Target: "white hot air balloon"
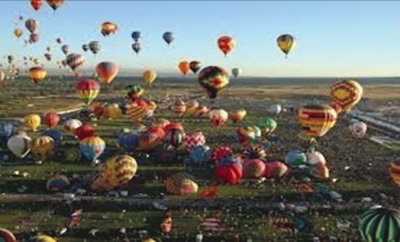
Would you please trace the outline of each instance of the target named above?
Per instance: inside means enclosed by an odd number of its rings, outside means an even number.
[[[30,151],[30,145],[31,141],[32,141],[30,137],[29,137],[25,134],[20,134],[12,136],[8,139],[7,146],[12,153],[16,156],[20,158],[24,158]]]
[[[279,104],[273,104],[269,106],[267,111],[269,111],[267,112],[274,115],[278,115],[282,110],[282,106]]]

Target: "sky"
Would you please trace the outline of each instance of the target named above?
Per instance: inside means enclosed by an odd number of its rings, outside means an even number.
[[[61,46],[56,43],[55,39],[60,36],[73,52],[85,54],[87,61],[85,68],[93,71],[95,64],[101,61],[110,61],[118,63],[122,73],[137,74],[148,68],[164,74],[178,74],[177,63],[183,60],[199,60],[204,65],[218,65],[228,69],[239,67],[245,76],[276,77],[315,77],[400,76],[400,1],[394,1],[261,1],[97,1],[67,0],[55,13],[45,2],[40,11],[35,12],[28,1],[19,1],[0,1],[1,16],[0,43],[1,63],[5,62],[4,56],[12,53],[19,61],[24,56],[39,56],[43,64],[49,68],[56,68],[55,64],[45,60],[43,56],[47,46],[51,47],[54,60],[61,60],[64,56],[61,51]],[[38,33],[42,36],[38,43],[26,46],[23,41],[29,37],[23,22],[17,21],[20,14],[26,19],[33,18],[40,22]],[[276,45],[276,38],[286,32],[296,37],[297,46],[286,58]],[[232,36],[236,41],[236,48],[225,58],[217,46],[217,38],[223,35]],[[115,34],[104,38],[99,31],[103,21],[110,21],[118,24],[120,30]],[[80,46],[94,40],[100,40],[103,49],[95,56],[89,53],[84,53]],[[131,50],[133,42],[131,31],[142,31],[142,51],[137,55]],[[169,46],[161,39],[164,31],[172,31],[176,40]],[[12,35],[15,28],[24,29],[24,36],[18,40]]]

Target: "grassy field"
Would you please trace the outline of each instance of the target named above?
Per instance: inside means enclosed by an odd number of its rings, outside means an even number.
[[[175,158],[167,162],[161,162],[156,152],[147,153],[130,151],[139,163],[138,175],[122,189],[130,192],[124,203],[107,197],[105,193],[93,194],[100,199],[76,201],[69,203],[57,201],[35,201],[0,197],[0,226],[11,230],[21,238],[30,233],[41,232],[56,236],[61,241],[139,241],[148,235],[161,241],[194,241],[195,234],[202,233],[205,237],[204,241],[245,241],[248,237],[255,241],[310,241],[315,235],[326,241],[331,236],[335,236],[341,241],[359,241],[357,226],[357,216],[368,207],[376,203],[396,207],[400,202],[400,193],[390,180],[387,165],[397,154],[366,139],[354,140],[347,130],[347,121],[341,118],[334,128],[325,136],[318,141],[318,150],[326,156],[332,179],[328,181],[310,180],[311,185],[321,184],[343,195],[344,204],[339,203],[330,198],[317,193],[303,194],[292,181],[298,174],[296,170],[291,170],[283,180],[267,181],[260,186],[256,185],[257,181],[246,179],[236,186],[220,184],[217,197],[209,201],[226,201],[226,206],[208,208],[204,206],[171,208],[173,215],[173,231],[168,235],[161,234],[159,228],[165,212],[153,207],[142,207],[128,204],[135,194],[145,194],[154,199],[162,199],[173,203],[198,202],[204,200],[199,194],[184,196],[166,194],[164,182],[168,176],[178,171],[187,171],[195,176],[201,193],[217,182],[213,174],[213,166],[185,167],[183,161],[187,154],[181,149]],[[211,104],[196,84],[183,85],[170,83],[157,86],[145,94],[149,98],[162,101],[164,106],[178,95],[186,99],[195,95],[202,104],[220,106],[230,110],[239,106],[248,109],[248,115],[243,124],[254,125],[262,118],[268,116],[265,110],[269,104],[279,102],[296,104],[305,100],[324,102],[328,100],[329,86],[319,85],[312,88],[305,86],[264,86],[258,88],[235,85],[223,92],[219,100]],[[27,187],[21,194],[53,194],[45,189],[47,180],[52,173],[59,172],[71,178],[72,185],[88,178],[94,167],[83,157],[78,161],[66,161],[65,156],[80,147],[72,134],[65,133],[63,144],[57,148],[55,156],[41,165],[35,164],[35,157],[29,156],[22,160],[12,159],[0,163],[0,194],[16,194],[21,187]],[[18,88],[21,83],[7,85],[0,90],[1,96],[6,103],[0,102],[1,116],[6,117],[22,116],[33,111],[43,113],[49,110],[61,110],[82,105],[71,90],[71,83],[61,85],[59,81],[42,87],[28,86],[24,89]],[[187,132],[202,131],[207,138],[207,144],[212,147],[230,146],[240,153],[241,148],[235,139],[237,125],[230,122],[224,127],[217,129],[210,124],[207,118],[178,117],[169,110],[157,110],[153,119],[162,118],[182,121]],[[300,131],[295,114],[283,113],[275,118],[278,123],[276,134],[282,138],[282,150],[270,151],[267,161],[283,160],[287,151],[305,146],[298,138]],[[118,132],[123,128],[135,128],[136,124],[125,118],[115,120],[99,120],[90,122],[107,144],[106,152],[99,159],[103,161],[114,155],[127,152],[117,145]],[[380,105],[388,100],[399,102],[400,86],[367,85],[364,92],[371,105]],[[310,227],[294,234],[275,227],[274,222],[279,218],[301,217]],[[211,216],[219,218],[231,228],[227,232],[206,231],[200,225],[204,219]],[[307,206],[307,212],[297,214],[291,209],[281,210],[252,204],[282,202]],[[58,232],[69,223],[72,209],[83,209],[82,220],[79,227],[62,235]],[[127,83],[105,88],[99,99],[107,101],[124,95],[120,88]],[[348,231],[341,231],[337,226],[337,221],[348,220],[352,225]],[[228,204],[242,201],[249,206],[233,207]],[[0,151],[14,157],[3,145]],[[363,197],[370,197],[373,202],[360,202]],[[26,172],[28,176],[15,175],[15,171]],[[88,234],[93,229],[99,230],[95,236]],[[25,107],[30,104],[34,104],[32,110]],[[120,228],[126,228],[126,233],[121,233]],[[39,133],[30,133],[34,138]],[[61,91],[66,95],[58,96]]]

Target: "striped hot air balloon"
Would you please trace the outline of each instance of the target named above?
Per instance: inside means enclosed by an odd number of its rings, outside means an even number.
[[[77,68],[81,66],[85,63],[85,59],[83,55],[74,53],[70,53],[72,54],[67,55],[66,59],[66,63],[73,71]]]
[[[103,139],[98,136],[89,136],[91,137],[87,137],[80,142],[80,149],[87,159],[91,161],[94,161],[102,154],[106,147],[106,145]]]
[[[47,159],[50,156],[54,155],[55,143],[54,139],[52,137],[48,136],[40,136],[40,137],[36,139],[31,143],[31,147],[32,153],[33,153],[38,156],[43,160]]]
[[[136,121],[140,121],[144,119],[147,115],[148,111],[147,107],[142,106],[138,105],[135,101],[127,106],[127,114],[130,119],[136,122]]]
[[[96,68],[96,72],[98,76],[99,80],[103,81],[104,83],[108,85],[109,84],[114,80],[117,75],[119,71],[119,70],[118,66],[114,63],[110,62],[102,62],[98,64]]]
[[[400,188],[400,159],[396,159],[398,160],[393,161],[390,165],[389,171],[390,169],[390,175],[394,183],[398,185]]]
[[[337,114],[335,110],[331,107],[326,105],[312,104],[311,105],[307,105],[301,108],[298,115],[300,124],[307,132],[308,136],[320,137],[324,136],[336,123],[337,118]]]
[[[230,119],[235,123],[239,121],[241,121],[246,117],[247,113],[248,112],[244,109],[237,109],[239,110],[231,111],[229,114]]]
[[[331,104],[336,110],[338,112],[351,110],[361,99],[363,94],[363,89],[361,85],[355,80],[345,80],[335,83],[331,88],[331,98],[333,99],[333,103]]]
[[[47,70],[45,68],[41,67],[31,67],[29,71],[29,76],[34,83],[36,84],[45,79],[47,75]]]
[[[396,242],[400,241],[400,212],[397,210],[381,207],[375,207],[377,208],[372,208],[362,214],[359,218],[359,225],[358,229],[364,241],[369,242]]]
[[[46,184],[46,189],[50,191],[61,191],[66,189],[69,187],[70,183],[69,179],[64,175],[61,175],[57,174],[52,176],[48,179],[48,180]]]
[[[183,195],[188,194],[197,193],[198,189],[198,186],[196,182],[195,184],[194,178],[193,176],[185,172],[182,172],[175,174],[167,178],[166,183],[166,188],[168,192],[174,194],[179,195]]]
[[[85,103],[89,105],[98,95],[100,91],[101,86],[100,85],[98,82],[92,79],[87,79],[89,80],[83,80],[78,82],[75,87],[77,92],[78,96],[85,101]]]
[[[4,228],[0,228],[0,241],[9,242],[17,242],[17,241],[13,233],[10,231]]]

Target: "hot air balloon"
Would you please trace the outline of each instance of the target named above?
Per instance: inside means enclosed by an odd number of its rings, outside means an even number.
[[[52,57],[53,56],[49,53],[45,53],[44,56],[45,56],[46,60],[51,61]]]
[[[54,155],[55,143],[54,139],[49,136],[40,136],[40,137],[34,140],[31,144],[31,149],[34,154],[38,156],[43,160],[45,160],[49,157],[53,155]]]
[[[45,119],[46,124],[49,128],[53,128],[57,126],[60,120],[60,116],[55,112],[50,112],[46,114]]]
[[[200,105],[198,101],[194,100],[191,100],[186,103],[186,110],[185,115],[192,116],[196,114],[196,111],[199,106]]]
[[[141,38],[141,32],[139,31],[135,31],[134,32],[133,31],[131,35],[132,39],[136,42],[139,42]]]
[[[209,66],[201,70],[201,71],[198,76],[198,80],[200,85],[206,90],[208,95],[211,99],[216,98],[219,91],[226,87],[229,83],[229,77],[226,71],[223,69],[219,67],[215,66]]]
[[[31,1],[31,6],[35,9],[33,10],[39,11],[43,4],[43,1],[41,0],[31,0],[30,3]]]
[[[136,102],[134,102],[128,105],[127,106],[127,115],[131,120],[135,121],[139,121],[143,120],[146,116],[148,111],[148,108],[143,106],[138,105]]]
[[[23,32],[23,30],[21,29],[15,29],[14,31],[14,35],[18,38],[20,38],[22,36]]]
[[[306,171],[310,176],[318,179],[323,180],[329,179],[330,175],[330,173],[329,169],[325,164],[319,163],[318,164],[311,166],[307,167]]]
[[[359,224],[358,229],[362,237],[364,242],[395,242],[400,241],[400,212],[397,210],[383,207],[379,206],[380,207],[374,207],[363,213],[359,218]]]
[[[179,115],[177,116],[182,116],[186,111],[186,105],[184,101],[180,100],[176,100],[171,106],[172,107],[170,107],[173,112],[177,114]]]
[[[212,160],[212,153],[213,153],[210,147],[206,145],[196,145],[198,146],[194,146],[189,152],[190,152],[188,157],[184,160],[184,164],[186,165],[190,165],[203,164],[207,162]]]
[[[325,105],[314,104],[310,105],[303,106],[299,111],[299,121],[301,126],[306,130],[308,135],[316,137],[321,137],[327,133],[336,123],[337,115],[336,111],[332,107]]]
[[[332,105],[338,113],[342,112],[343,111],[349,111],[361,100],[363,93],[363,89],[361,85],[355,80],[343,80],[345,81],[340,81],[331,86],[331,97],[333,101]]]
[[[181,172],[173,175],[167,178],[166,183],[166,188],[169,193],[177,195],[183,195],[188,194],[197,193],[198,189],[198,185],[194,182],[195,178],[191,175],[185,172]]]
[[[135,176],[138,166],[136,161],[133,157],[126,155],[120,155],[112,158],[108,160],[104,166],[102,171],[98,177],[94,180],[90,188],[95,191],[107,191],[115,188],[120,187],[127,183]]]
[[[190,68],[190,65],[188,61],[181,61],[178,65],[178,67],[182,74],[185,75],[189,72]]]
[[[217,167],[215,171],[215,177],[219,180],[225,183],[231,184],[235,184],[239,182],[242,179],[243,175],[242,161],[240,157],[232,156],[226,156],[219,160],[217,164]]]
[[[307,163],[310,165],[314,165],[321,164],[325,165],[326,164],[326,160],[322,153],[319,152],[315,150],[310,150],[309,152],[308,150],[306,154],[307,158]]]
[[[4,83],[6,76],[4,72],[5,71],[1,71],[0,69],[0,85]]]
[[[121,109],[117,103],[112,103],[114,104],[107,104],[105,107],[104,112],[104,116],[105,118],[114,119],[114,120],[120,118],[122,114],[122,110]]]
[[[81,99],[83,99],[85,103],[89,105],[98,95],[100,91],[101,86],[100,85],[98,82],[92,79],[86,79],[88,80],[83,80],[78,82],[75,87],[78,95]]]
[[[397,159],[392,162],[391,162],[389,170],[390,171],[390,175],[393,181],[396,185],[400,187],[400,159]]]
[[[242,146],[246,146],[250,144],[252,142],[261,138],[261,131],[259,127],[255,126],[247,126],[243,127],[239,127],[237,130],[237,134],[236,138],[240,145]]]
[[[278,124],[277,123],[274,119],[270,118],[264,118],[259,121],[258,126],[262,129],[264,133],[269,134],[273,133],[277,127]]]
[[[8,55],[7,58],[9,64],[11,64],[13,62],[14,58],[12,55]]]
[[[66,189],[70,186],[70,182],[68,178],[64,175],[56,174],[54,175],[52,175],[47,181],[46,185],[46,189],[49,191],[57,192],[62,191]]]
[[[190,70],[195,74],[199,71],[201,67],[201,63],[198,61],[191,61],[189,64]]]
[[[114,34],[118,29],[118,28],[117,24],[110,22],[104,22],[102,25],[101,29],[101,33],[103,36],[107,36],[111,34],[112,33]]]
[[[82,45],[82,48],[85,52],[89,50],[89,46],[87,44],[83,44],[85,45]]]
[[[133,101],[134,101],[139,98],[140,98],[144,91],[140,86],[141,85],[130,85],[126,87],[126,88],[128,92],[127,94],[129,98]]]
[[[68,132],[75,133],[75,130],[81,126],[82,124],[82,122],[80,120],[76,119],[69,119],[64,122],[64,129]]]
[[[45,79],[47,75],[47,70],[45,68],[41,67],[31,67],[29,71],[29,75],[32,81],[36,84]]]
[[[93,54],[97,54],[101,49],[101,46],[99,41],[91,41],[88,46],[90,50],[91,50]]]
[[[66,55],[68,55],[68,54],[70,50],[69,46],[67,45],[63,45],[61,48],[62,52]]]
[[[10,231],[4,228],[0,228],[0,241],[9,242],[17,242],[17,241],[13,233]]]
[[[64,0],[46,0],[46,1],[51,8],[55,11],[62,5],[64,4]]]
[[[165,32],[162,37],[163,37],[164,41],[169,45],[170,44],[174,41],[174,37],[172,32]]]
[[[274,104],[270,105],[267,111],[271,114],[278,115],[282,110],[282,106],[279,104]]]
[[[94,161],[102,154],[105,149],[106,145],[103,139],[98,136],[91,136],[83,139],[80,143],[80,149],[87,159],[93,162]]]
[[[258,178],[262,176],[263,176],[266,166],[266,165],[263,160],[259,159],[250,159],[252,160],[247,160],[244,164],[243,168],[244,174],[245,177],[252,178]]]
[[[61,44],[63,42],[61,38],[56,38],[56,42],[59,44]]]
[[[226,56],[232,51],[236,44],[233,38],[232,38],[228,36],[223,36],[219,38],[217,42],[219,48],[224,54]]]
[[[106,84],[110,84],[118,74],[119,70],[118,66],[114,63],[110,62],[102,62],[98,64],[96,68],[96,72],[98,76],[98,78]]]
[[[367,131],[367,124],[363,123],[365,122],[358,121],[357,122],[353,122],[349,127],[349,130],[351,134],[354,138],[360,139],[364,137]]]
[[[265,158],[267,154],[265,150],[261,147],[257,146],[248,146],[243,150],[241,154],[242,158],[247,159],[263,159]]]
[[[62,134],[59,130],[53,129],[49,129],[41,132],[41,136],[47,136],[51,137],[54,141],[55,145],[58,146],[60,145],[63,139],[63,135]]]
[[[306,165],[307,163],[307,157],[305,153],[299,150],[292,150],[287,153],[285,157],[285,163],[290,166],[295,166]]]
[[[14,129],[14,127],[11,122],[6,122],[2,121],[4,122],[0,122],[0,144],[5,143],[12,134]]]
[[[231,71],[232,75],[236,78],[239,77],[240,73],[241,75],[242,70],[238,68],[233,68]]]
[[[7,146],[12,153],[16,156],[20,158],[24,158],[30,151],[31,138],[29,137],[24,133],[22,134],[18,134],[13,136],[9,138],[7,142]]]
[[[132,46],[131,46],[135,53],[138,54],[140,52],[141,48],[141,46],[139,42],[135,42],[137,43],[133,43]]]
[[[34,19],[28,19],[27,21],[26,19],[25,26],[31,33],[34,33],[37,29],[39,25],[39,23]]]
[[[132,150],[138,147],[139,143],[139,138],[137,132],[129,131],[131,130],[124,129],[123,131],[119,133],[118,138],[118,144],[128,150]]]
[[[140,133],[139,136],[139,145],[137,148],[137,150],[144,151],[150,151],[154,149],[157,145],[161,144],[161,139],[160,139],[158,134],[154,132],[147,130],[145,131]]]
[[[226,122],[228,119],[229,114],[224,110],[222,109],[214,109],[209,112],[209,118],[212,124],[218,128],[223,126]]]
[[[293,36],[288,34],[286,34],[279,36],[277,39],[277,44],[281,51],[285,53],[286,56],[286,58],[289,53],[295,46],[295,41]]]
[[[24,122],[25,128],[27,128],[29,130],[36,131],[39,126],[40,126],[41,120],[40,116],[36,114],[30,114],[24,117]]]
[[[243,119],[246,117],[247,113],[248,112],[244,109],[239,109],[234,111],[233,111],[229,113],[229,116],[231,120],[235,123],[239,121],[245,120]]]
[[[43,234],[34,236],[32,242],[58,242],[55,239],[47,235],[41,235]]]
[[[193,148],[197,146],[201,146],[205,145],[206,141],[206,137],[204,136],[202,132],[192,132],[185,136],[184,141],[183,143],[186,150],[190,152]]]
[[[267,178],[277,178],[281,177],[286,174],[287,170],[288,172],[288,167],[283,163],[279,161],[272,161],[274,162],[270,162],[266,163],[266,167],[263,176]]]
[[[183,130],[174,128],[172,129],[171,129],[167,132],[166,133],[166,140],[168,144],[175,148],[178,148],[183,142],[185,138],[185,134]]]
[[[154,81],[156,80],[157,76],[157,75],[154,71],[150,70],[146,70],[143,74],[143,79],[146,84],[150,86],[151,86]]]
[[[66,63],[73,71],[77,68],[84,64],[85,62],[85,57],[79,54],[71,53],[66,58]]]
[[[39,34],[33,33],[29,36],[29,43],[35,43],[39,40],[40,36]]]
[[[95,135],[95,131],[94,127],[88,124],[83,124],[75,130],[75,134],[77,138],[78,137],[79,140],[83,140],[84,138],[93,136]]]

